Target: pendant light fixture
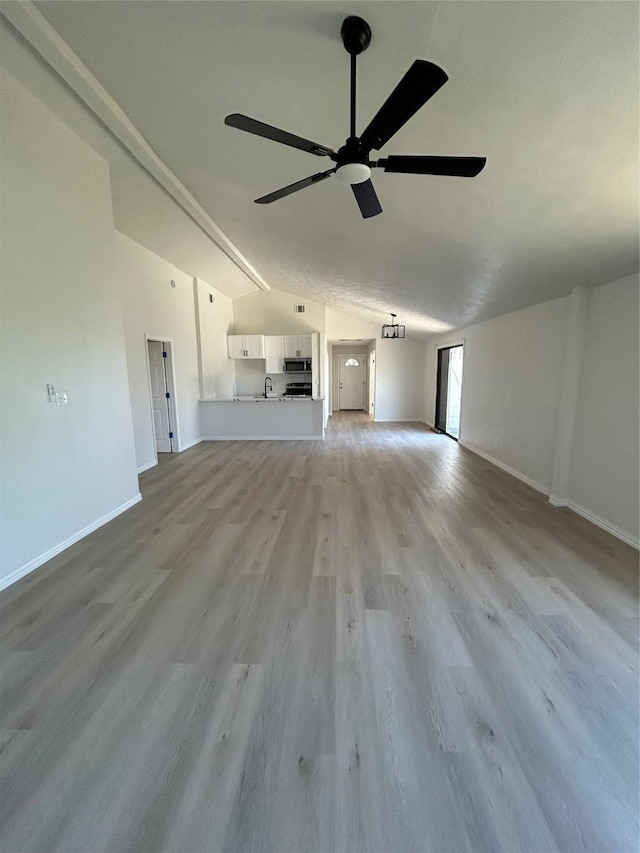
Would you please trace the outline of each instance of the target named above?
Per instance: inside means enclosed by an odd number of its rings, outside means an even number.
[[[390,312],[392,318],[391,323],[382,325],[381,334],[381,339],[398,338],[405,338],[405,325],[399,325],[396,321],[397,314]]]

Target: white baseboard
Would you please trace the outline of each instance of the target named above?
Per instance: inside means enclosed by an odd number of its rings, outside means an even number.
[[[569,507],[570,503],[568,499],[560,498],[550,493],[549,498],[549,502],[552,506],[560,508]]]
[[[374,417],[374,422],[379,423],[423,423],[423,420],[420,418],[407,418],[397,419],[399,418],[379,419]]]
[[[597,515],[588,509],[572,502],[568,499],[560,498],[551,494],[549,490],[514,469],[473,446],[460,441],[460,445],[480,456],[492,464],[501,469],[540,492],[548,496],[549,503],[553,506],[559,508],[567,508],[624,542],[635,548],[640,550],[640,540],[622,529],[616,525]]]
[[[35,558],[22,565],[0,578],[0,590],[5,589],[39,567],[89,534],[128,510],[143,499],[139,492],[136,496],[97,520],[88,525],[73,535],[44,552]]]
[[[202,442],[204,438],[200,437],[196,439],[185,444],[180,444],[175,452],[180,453]],[[137,473],[140,474],[154,467],[159,463],[156,457],[156,460],[149,463],[141,466],[137,469]]]
[[[181,444],[178,449],[178,452],[182,452],[200,443],[204,440],[202,437],[196,439],[184,444]]]
[[[312,441],[320,441],[324,440],[324,435],[311,436],[307,435],[303,436],[267,436],[263,435],[247,436],[241,436],[235,435],[233,436],[225,436],[203,437],[200,441],[303,441],[307,440]]]
[[[622,541],[640,551],[640,539],[631,534],[588,509],[569,500],[556,498],[552,494],[549,498],[549,503],[556,507],[565,507],[569,509]]]
[[[493,457],[474,446],[460,439],[459,445],[479,456],[512,476],[528,485],[544,495],[549,495],[549,489],[518,471],[505,463]]]

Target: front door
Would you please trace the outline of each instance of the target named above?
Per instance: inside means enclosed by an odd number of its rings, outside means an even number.
[[[364,410],[364,383],[365,379],[364,368],[364,356],[341,356],[339,360],[339,410]]]
[[[170,422],[167,373],[167,350],[163,342],[152,340],[147,340],[152,406],[153,425],[157,452],[171,452]]]

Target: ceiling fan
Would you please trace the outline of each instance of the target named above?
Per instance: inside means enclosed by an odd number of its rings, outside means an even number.
[[[356,16],[349,16],[344,20],[341,30],[342,41],[351,58],[350,136],[338,151],[237,113],[225,117],[226,125],[323,157],[328,156],[336,165],[329,170],[317,173],[255,200],[258,204],[268,204],[326,179],[335,174],[339,180],[350,184],[363,217],[368,218],[381,213],[382,209],[370,178],[372,168],[383,168],[385,172],[412,174],[474,177],[485,167],[486,157],[415,156],[390,156],[376,161],[369,159],[372,151],[380,149],[448,80],[446,73],[438,66],[425,60],[416,60],[361,135],[356,137],[356,57],[370,46],[371,30],[366,21]]]

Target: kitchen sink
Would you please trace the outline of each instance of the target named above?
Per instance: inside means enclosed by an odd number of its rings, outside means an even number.
[[[240,401],[252,401],[259,402],[263,401],[265,402],[271,400],[281,401],[284,399],[282,395],[278,394],[270,394],[266,397],[263,395],[238,395],[233,399]]]

